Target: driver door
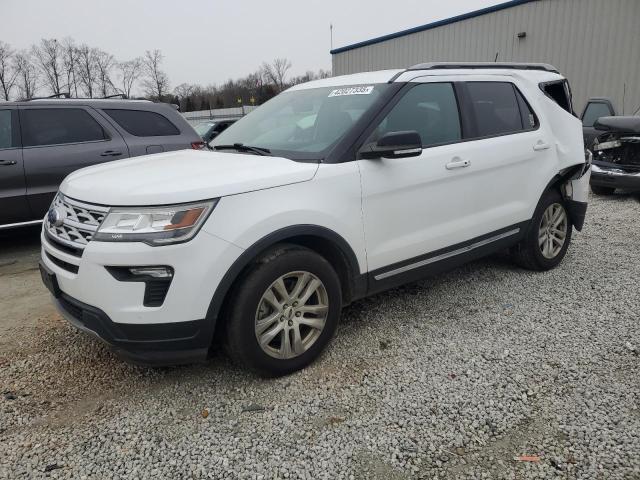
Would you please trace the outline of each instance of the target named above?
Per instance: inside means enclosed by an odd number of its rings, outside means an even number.
[[[462,131],[458,106],[452,81],[432,83],[416,83],[385,116],[366,143],[373,142],[386,133],[398,131],[417,131],[422,138],[423,150],[419,156],[389,159],[358,160],[362,178],[364,224],[369,272],[382,271],[419,256],[465,240],[475,229],[474,221],[470,218],[473,192],[469,188],[469,169],[464,167],[467,154],[465,144],[461,143]]]

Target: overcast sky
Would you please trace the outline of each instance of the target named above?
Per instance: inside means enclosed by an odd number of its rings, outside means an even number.
[[[98,47],[115,55],[119,61],[143,55],[145,50],[159,48],[165,56],[164,66],[173,87],[181,83],[218,84],[230,78],[238,78],[256,70],[261,63],[277,57],[286,57],[293,63],[291,74],[296,75],[306,71],[331,68],[329,23],[334,25],[333,44],[335,48],[496,4],[503,0],[368,0],[234,0],[0,0],[0,39],[20,49],[27,48],[41,38],[62,38],[69,36],[79,42]]]

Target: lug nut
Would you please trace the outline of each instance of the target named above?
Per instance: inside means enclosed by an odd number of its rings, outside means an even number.
[[[282,317],[281,315],[280,320],[282,323],[285,319],[285,317],[283,316]]]
[[[297,307],[298,303],[296,300],[294,303],[293,301],[293,306],[296,307]]]
[[[295,315],[296,317],[300,317],[301,316],[301,312],[296,312]]]
[[[292,326],[293,325],[293,321],[291,320],[289,320],[288,323],[289,326]]]

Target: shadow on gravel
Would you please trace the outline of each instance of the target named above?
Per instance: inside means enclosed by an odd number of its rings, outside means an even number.
[[[17,263],[24,254],[26,254],[39,251],[40,241],[40,232],[41,230],[39,226],[28,227],[4,230],[0,230],[0,266]]]

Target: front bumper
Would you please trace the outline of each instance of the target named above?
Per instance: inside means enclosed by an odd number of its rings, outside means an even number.
[[[115,323],[101,310],[81,302],[65,294],[61,294],[55,301],[59,311],[70,323],[79,329],[94,336],[110,345],[119,356],[135,364],[147,366],[161,366],[200,362],[207,358],[213,332],[211,323],[204,320],[177,322],[166,324],[154,324],[140,325]]]
[[[592,167],[591,184],[592,185],[615,188],[635,190],[640,190],[640,171],[635,172],[623,170],[613,165],[600,162],[594,163]]]
[[[140,364],[157,365],[188,363],[206,358],[212,339],[216,319],[207,316],[211,299],[224,274],[243,251],[238,247],[202,231],[189,242],[159,247],[152,247],[141,243],[89,242],[80,256],[64,250],[53,242],[43,233],[41,237],[43,279],[48,271],[55,279],[54,296],[58,310],[73,325],[107,342],[124,358]],[[174,275],[164,300],[160,306],[144,307],[145,285],[140,282],[122,281],[113,276],[105,267],[151,266],[166,265],[173,268]]]

